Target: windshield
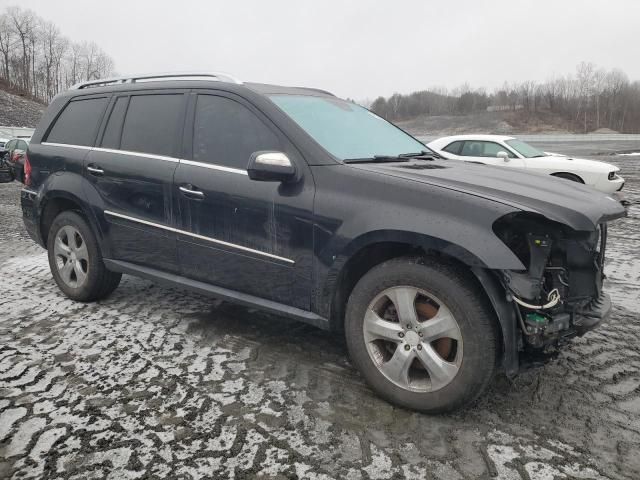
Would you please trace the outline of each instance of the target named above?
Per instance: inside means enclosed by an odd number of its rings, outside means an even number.
[[[531,158],[547,156],[545,153],[522,141],[515,139],[505,141],[506,145],[507,144],[514,149],[519,153],[526,158]]]
[[[405,133],[390,123],[359,105],[333,97],[322,97],[295,95],[271,95],[270,99],[331,154],[341,160],[352,159],[371,158],[375,156],[395,156],[408,153],[415,153],[428,150],[426,146]]]

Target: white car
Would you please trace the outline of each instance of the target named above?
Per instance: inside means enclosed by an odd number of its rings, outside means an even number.
[[[608,163],[592,160],[578,159],[557,154],[551,154],[543,152],[524,142],[513,137],[496,135],[460,135],[440,138],[429,143],[428,147],[450,159],[479,162],[504,167],[524,169],[533,172],[551,175],[589,185],[602,192],[609,194],[622,190],[624,184],[624,179],[618,175],[619,168]]]

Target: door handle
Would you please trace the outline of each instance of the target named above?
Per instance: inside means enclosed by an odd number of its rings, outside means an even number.
[[[87,171],[91,174],[97,176],[105,175],[104,174],[104,170],[96,166],[92,166],[91,165],[87,166]]]
[[[187,186],[179,186],[179,190],[183,195],[191,198],[202,199],[205,197],[205,194],[201,191],[194,189],[193,185],[189,185]]]

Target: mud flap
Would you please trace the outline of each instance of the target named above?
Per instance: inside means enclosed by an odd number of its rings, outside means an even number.
[[[518,374],[519,370],[518,340],[517,335],[517,321],[513,306],[507,301],[504,289],[498,280],[484,269],[475,267],[471,269],[483,287],[497,315],[500,325],[502,333],[504,353],[503,358],[503,367],[508,378],[513,378]]]

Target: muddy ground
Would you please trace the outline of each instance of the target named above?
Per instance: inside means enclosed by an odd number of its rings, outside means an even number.
[[[549,366],[522,374],[513,383],[498,376],[478,404],[460,413],[433,417],[396,408],[373,396],[349,362],[341,337],[281,318],[237,307],[127,276],[111,298],[95,304],[73,303],[62,296],[51,279],[44,251],[34,246],[23,231],[18,204],[19,186],[14,184],[0,186],[0,478],[253,478],[261,475],[280,478],[343,479],[431,478],[435,479],[488,478],[521,479],[584,478],[640,478],[640,176],[640,157],[618,157],[631,205],[628,216],[611,227],[607,286],[617,305],[609,323],[573,343]],[[594,153],[592,145],[544,146],[550,151]]]

